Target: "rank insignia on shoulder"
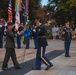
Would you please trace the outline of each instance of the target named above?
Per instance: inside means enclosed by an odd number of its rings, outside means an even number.
[[[40,31],[40,29],[37,30]]]
[[[63,34],[65,34],[64,30],[62,33]]]

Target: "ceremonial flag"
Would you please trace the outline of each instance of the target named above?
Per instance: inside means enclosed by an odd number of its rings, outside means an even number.
[[[21,3],[21,7],[24,11],[25,10],[25,6],[23,2]]]
[[[15,13],[16,11],[15,18],[15,26],[17,30],[20,24],[20,17],[21,5],[22,0],[16,0],[15,5]]]
[[[21,4],[22,0],[16,0],[15,3],[15,12],[20,12],[21,10]]]
[[[24,13],[24,25],[26,25],[28,20],[28,0],[25,0],[25,7],[23,15]]]
[[[8,11],[8,22],[12,22],[12,5],[11,0],[9,0]]]
[[[20,13],[18,12],[16,12],[15,17],[15,26],[17,30],[20,24]]]

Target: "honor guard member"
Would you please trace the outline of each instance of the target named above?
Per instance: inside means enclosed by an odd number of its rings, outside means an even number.
[[[38,47],[38,36],[36,32],[34,32],[37,28],[37,27],[34,23],[32,30],[32,37],[33,35],[34,44],[35,48],[33,49],[37,49]]]
[[[15,50],[15,40],[14,39],[15,35],[13,31],[14,25],[12,22],[10,22],[7,24],[8,28],[7,26],[6,36],[6,40],[7,38],[5,46],[6,51],[3,63],[2,68],[2,70],[7,70],[8,68],[8,62],[10,58],[10,56],[12,60],[14,65],[15,69],[20,69],[21,68],[18,62],[17,62]]]
[[[3,19],[0,19],[0,48],[4,47],[3,46],[3,38],[4,30]]]
[[[70,57],[69,53],[71,41],[72,37],[71,30],[69,26],[69,22],[66,22],[65,25],[64,29],[63,27],[62,36],[62,40],[64,41],[65,53],[65,57]]]
[[[33,31],[36,32],[38,35],[38,47],[36,57],[36,68],[33,70],[41,70],[41,61],[43,61],[47,67],[46,68],[45,70],[47,70],[54,65],[45,57],[46,46],[48,45],[47,42],[45,34],[46,34],[46,30],[44,26],[41,24],[39,20],[38,20],[34,23],[36,23],[37,29]]]
[[[17,40],[17,48],[20,49],[21,47],[21,40],[22,34],[19,32],[23,31],[24,33],[24,27],[22,22],[18,29]]]

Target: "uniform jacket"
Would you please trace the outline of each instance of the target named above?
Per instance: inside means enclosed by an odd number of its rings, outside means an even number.
[[[6,41],[5,48],[15,48],[15,39],[14,41],[15,34],[11,31],[7,30],[6,33]]]
[[[41,26],[37,27],[37,31],[36,29],[38,37],[38,44],[41,46],[47,46],[48,44],[46,38],[46,32],[47,32],[44,26],[43,25],[39,25]]]
[[[65,27],[62,32],[62,38],[65,42],[66,41],[70,42],[72,38],[71,30],[72,29],[68,28]]]

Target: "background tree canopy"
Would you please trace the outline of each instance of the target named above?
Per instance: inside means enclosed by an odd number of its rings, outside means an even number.
[[[52,17],[56,19],[58,23],[64,24],[64,22],[68,20],[68,21],[72,22],[70,21],[74,21],[74,22],[76,26],[76,13],[75,15],[76,9],[76,0],[47,0],[49,1],[48,6],[50,6],[50,8],[54,8],[52,9],[56,11],[53,12],[56,14],[52,15],[54,16]],[[55,10],[55,7],[57,9]],[[52,6],[52,5],[53,5],[54,6]]]
[[[53,19],[51,18],[55,19],[58,24],[64,24],[65,22],[65,21],[69,20],[70,22],[74,22],[76,26],[76,12],[75,14],[76,10],[76,0],[48,0],[48,2],[47,6],[43,6],[42,8],[41,4],[41,0],[30,0],[29,3],[29,18],[33,23],[35,19],[41,19],[44,23],[50,19]],[[2,17],[6,19],[7,21],[8,17],[8,1],[10,0],[0,0],[0,17]],[[14,12],[15,4],[15,0],[12,0],[12,4],[13,14],[13,20],[15,20],[15,10]],[[24,2],[25,0],[22,1]]]

